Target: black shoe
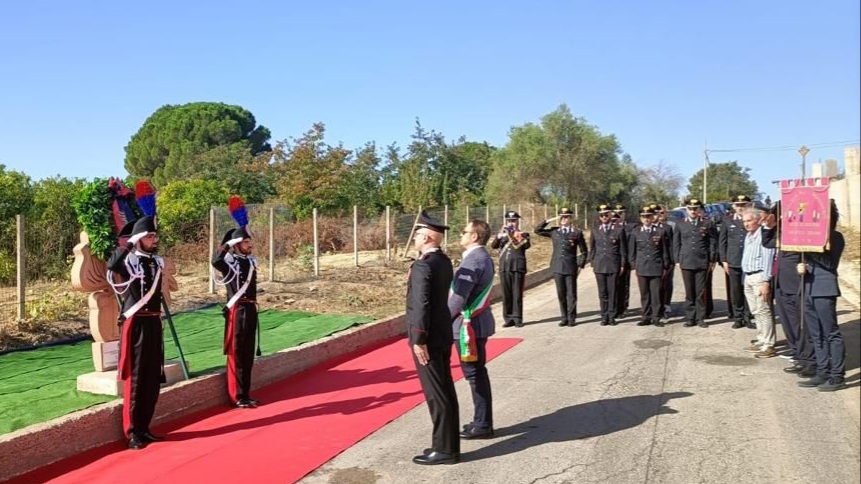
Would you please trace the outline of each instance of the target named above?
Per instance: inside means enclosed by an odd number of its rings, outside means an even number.
[[[815,377],[817,373],[816,372],[816,365],[810,365],[801,371],[802,372],[797,373],[797,376],[807,378]]]
[[[510,321],[506,321],[502,326],[503,327],[513,327],[515,325],[514,322]]]
[[[145,442],[160,442],[164,440],[164,436],[158,436],[153,434],[149,431],[147,431],[140,434],[140,440],[144,441]]]
[[[819,386],[829,382],[829,380],[823,377],[817,375],[807,380],[798,381],[797,385],[800,387],[810,388]]]
[[[129,438],[127,444],[127,448],[134,450],[140,450],[146,447],[146,443],[136,434],[132,434]]]
[[[568,323],[568,327],[573,327],[577,325],[578,324],[574,321],[569,321]]]
[[[638,326],[646,326],[651,324],[651,322],[649,321],[641,321],[636,324]]]
[[[428,453],[413,457],[412,461],[416,464],[425,465],[454,464],[459,462],[459,454],[448,454],[435,451]]]
[[[747,322],[746,325],[747,328],[751,329],[755,329],[757,328],[755,323],[751,322]]]
[[[795,374],[803,372],[807,367],[805,365],[797,364],[797,363],[793,365],[788,367],[783,368],[783,371],[787,373]]]
[[[614,319],[612,320],[610,320],[609,324],[612,326],[616,326],[618,324],[616,320]]]
[[[732,329],[740,329],[744,327],[745,326],[743,322],[737,321],[732,325]]]
[[[660,320],[659,320],[655,322],[654,321],[654,326],[659,327],[664,327],[664,322]]]
[[[683,324],[684,327],[692,327],[697,325],[697,323],[693,321],[688,321]]]
[[[492,428],[480,429],[475,427],[471,427],[471,428],[463,430],[460,434],[460,438],[467,440],[482,439],[491,438],[494,436],[494,432]]]
[[[252,404],[252,406],[256,407],[260,405],[260,401],[254,398],[249,397],[249,398],[246,399],[248,402]]]
[[[706,321],[702,321],[698,323],[698,326],[701,328],[708,328],[708,323],[704,322]]]
[[[833,377],[828,380],[830,381],[818,386],[817,390],[820,392],[831,392],[839,390],[847,387],[843,378],[835,378]]]
[[[239,399],[235,404],[236,407],[241,408],[254,408],[255,406],[250,400],[246,399]]]
[[[604,320],[602,320],[600,324],[602,326],[606,326],[610,323],[608,321]]]
[[[560,321],[558,324],[559,327],[564,327],[568,325],[568,322],[563,320],[564,321]]]
[[[522,328],[524,324],[522,323],[524,322],[516,322],[515,325],[515,327],[520,328]]]

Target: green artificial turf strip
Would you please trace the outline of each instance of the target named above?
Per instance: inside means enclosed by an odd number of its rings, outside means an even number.
[[[76,380],[79,375],[94,371],[90,341],[11,353],[0,356],[0,435],[101,403],[112,401],[115,397],[76,391]],[[289,312],[268,310],[260,313],[261,334],[261,351],[266,355],[330,335],[355,325],[371,321],[369,317]],[[222,350],[224,331],[224,323],[220,306],[176,315],[173,319],[192,376],[216,371],[224,366],[225,360]],[[165,359],[177,359],[177,351],[167,324],[165,323]]]

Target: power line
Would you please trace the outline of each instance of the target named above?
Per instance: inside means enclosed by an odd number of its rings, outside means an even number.
[[[714,153],[747,152],[766,152],[785,151],[798,150],[797,144],[792,146],[767,147],[751,148],[721,149],[713,149],[707,150],[707,152]],[[853,140],[839,141],[822,143],[804,144],[810,148],[828,148],[851,144],[858,144],[860,140]]]

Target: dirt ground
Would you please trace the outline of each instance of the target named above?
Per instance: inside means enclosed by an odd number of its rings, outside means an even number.
[[[405,302],[406,276],[412,259],[400,259],[400,249],[392,252],[392,260],[387,262],[384,251],[360,252],[359,267],[355,267],[354,253],[329,254],[321,256],[319,278],[295,260],[279,261],[275,268],[276,280],[269,282],[267,263],[263,263],[258,278],[258,300],[262,309],[300,310],[316,313],[351,314],[380,318],[403,312]],[[28,289],[28,293],[41,293],[40,301],[64,302],[67,309],[51,322],[36,321],[0,322],[0,351],[46,343],[89,335],[86,294],[74,291],[69,282],[63,281],[52,284],[42,284]],[[218,287],[215,294],[209,294],[209,267],[204,264],[185,264],[176,260],[178,292],[173,295],[171,309],[174,313],[225,301],[224,290]],[[533,236],[533,247],[527,252],[530,271],[547,267],[551,250],[549,239]],[[447,252],[458,265],[461,249],[455,243],[450,243]],[[496,251],[490,251],[496,257]]]

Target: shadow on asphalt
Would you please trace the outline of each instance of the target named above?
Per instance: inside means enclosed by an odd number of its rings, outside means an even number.
[[[849,372],[858,368],[861,366],[861,320],[855,319],[839,325],[845,344],[846,355],[845,360],[845,370]]]
[[[674,392],[655,395],[643,395],[606,399],[575,405],[504,428],[496,429],[494,442],[478,450],[462,454],[462,461],[478,460],[517,453],[529,448],[553,442],[563,442],[590,438],[609,434],[641,425],[656,415],[678,413],[667,405],[670,400],[692,396],[691,392]]]

